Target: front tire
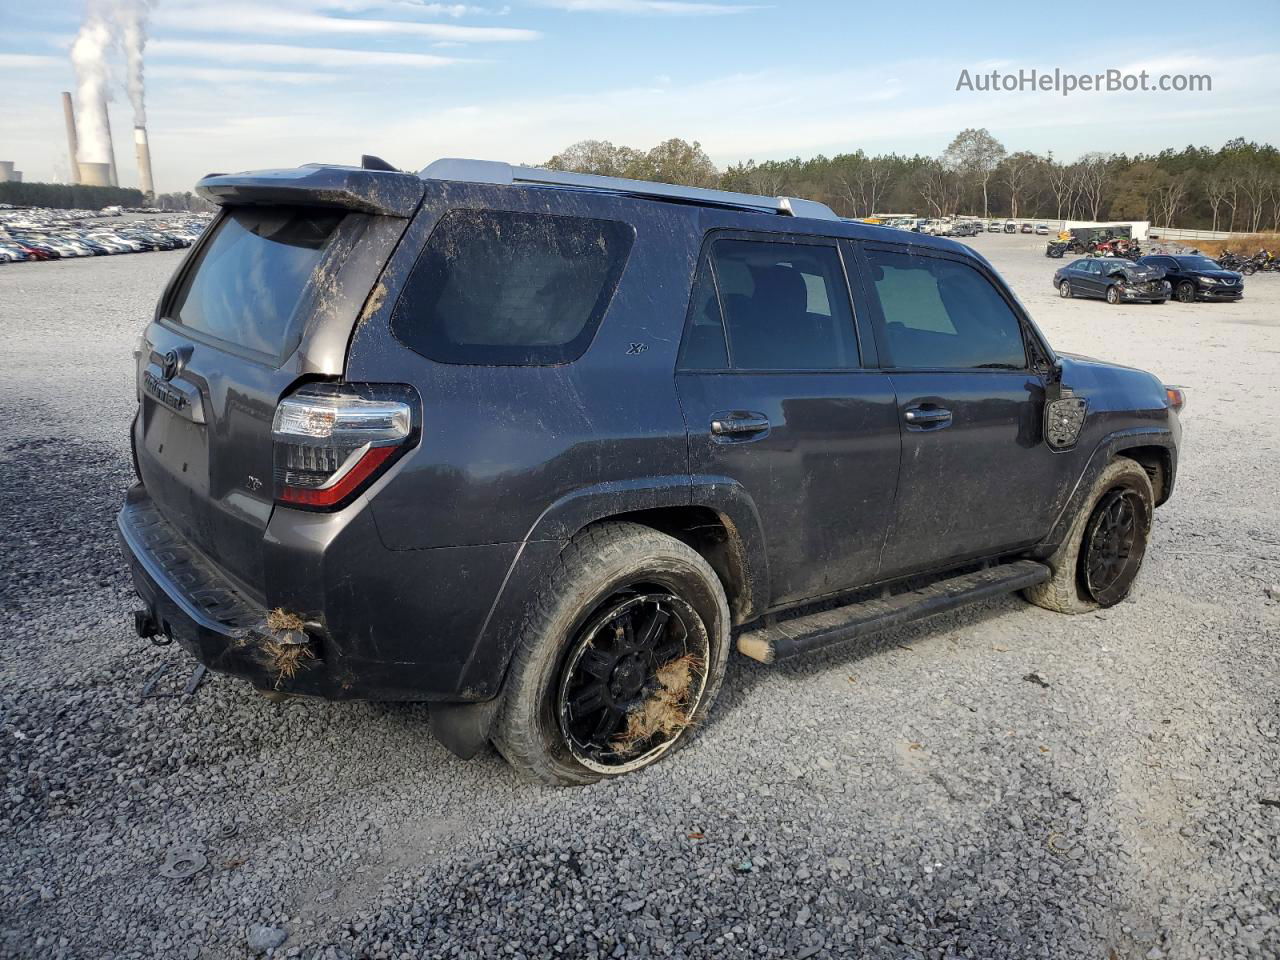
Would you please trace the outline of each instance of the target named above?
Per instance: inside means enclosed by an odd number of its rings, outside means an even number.
[[[1024,590],[1024,597],[1035,605],[1061,613],[1078,614],[1114,605],[1127,597],[1140,570],[1149,540],[1154,509],[1154,494],[1149,477],[1138,462],[1119,456],[1103,470],[1060,547],[1045,561],[1054,573],[1050,580]]]
[[[1196,290],[1194,285],[1187,281],[1183,281],[1176,286],[1175,297],[1179,303],[1191,303],[1195,301],[1196,295]]]
[[[642,769],[683,743],[707,713],[722,683],[730,647],[730,614],[722,583],[704,558],[683,542],[637,523],[607,522],[586,529],[567,545],[521,636],[507,681],[503,704],[491,738],[499,751],[524,778],[559,785],[582,784]]]
[[[1122,300],[1118,284],[1113,284],[1107,287],[1105,298],[1107,303],[1113,305],[1118,305]]]

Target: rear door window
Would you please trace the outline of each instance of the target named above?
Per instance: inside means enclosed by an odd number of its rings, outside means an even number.
[[[860,364],[851,305],[841,258],[834,245],[724,239],[714,242],[712,253],[721,309],[728,338],[729,361],[734,369],[759,370],[825,370],[857,368]]]
[[[408,279],[391,321],[395,335],[414,351],[441,362],[468,364],[548,364],[574,361],[586,350],[613,296],[633,242],[634,230],[627,224],[616,221],[498,211],[459,209],[446,213],[434,229]]]
[[[1024,369],[1027,364],[1020,322],[1004,298],[985,276],[970,265],[947,259],[867,249],[867,263],[881,311],[889,365],[899,368],[938,369]]]
[[[168,309],[166,318],[191,330],[261,354],[278,357],[285,353],[298,329],[300,306],[309,282],[345,213],[301,208],[242,207],[229,209],[217,224]]]

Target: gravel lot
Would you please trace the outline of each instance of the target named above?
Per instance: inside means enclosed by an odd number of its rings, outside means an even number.
[[[1181,473],[1173,502],[1160,511],[1146,567],[1132,600],[1101,614],[1069,619],[1008,598],[773,669],[735,657],[719,705],[692,745],[648,772],[581,790],[553,790],[519,783],[495,754],[464,764],[429,738],[424,708],[297,701],[273,706],[236,681],[211,676],[191,698],[140,699],[149,671],[167,665],[162,684],[182,683],[194,664],[185,653],[139,642],[128,619],[133,602],[113,537],[113,513],[131,474],[125,433],[134,405],[129,353],[180,253],[16,265],[0,270],[0,474],[3,637],[0,662],[0,957],[240,958],[276,942],[275,957],[671,957],[1276,958],[1280,949],[1280,602],[1280,449],[1280,419],[1273,410],[1280,367],[1280,275],[1251,278],[1244,303],[1109,307],[1099,301],[1058,301],[1041,238],[995,235],[974,239],[1011,281],[1056,346],[1145,367],[1190,390]],[[190,878],[170,879],[166,865],[194,853],[205,865]]]

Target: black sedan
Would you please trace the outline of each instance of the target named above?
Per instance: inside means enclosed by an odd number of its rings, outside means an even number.
[[[1202,255],[1150,255],[1140,259],[1139,263],[1163,270],[1173,289],[1173,295],[1178,302],[1189,303],[1198,300],[1220,300],[1233,301],[1243,299],[1243,277],[1241,273],[1224,269],[1219,263]]]
[[[1101,298],[1112,304],[1135,301],[1162,303],[1171,296],[1171,287],[1160,267],[1117,258],[1086,258],[1074,261],[1056,271],[1052,282],[1062,298],[1085,297]]]

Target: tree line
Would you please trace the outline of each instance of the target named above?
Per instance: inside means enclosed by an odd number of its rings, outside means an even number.
[[[142,190],[130,188],[53,183],[0,181],[0,202],[18,206],[32,206],[62,209],[74,209],[97,210],[107,206],[120,206],[137,207],[143,204]]]
[[[1251,232],[1280,232],[1280,152],[1273,146],[1233,138],[1217,150],[1207,147],[1168,148],[1156,154],[1087,153],[1072,162],[1027,151],[1009,152],[987,129],[962,130],[940,155],[869,154],[862,150],[837,155],[762,162],[747,160],[719,171],[698,142],[670,139],[647,151],[596,140],[577,142],[543,164],[554,169],[709,187],[756,194],[798,196],[825,202],[843,216],[864,217],[879,213],[913,213],[923,216],[971,215],[1054,220],[1147,220],[1161,226]]]
[[[141,189],[54,183],[0,181],[0,202],[17,206],[29,206],[62,209],[98,210],[106,206],[137,207],[149,206],[164,210],[202,212],[216,210],[215,206],[191,192],[160,193],[151,204],[146,204]]]

